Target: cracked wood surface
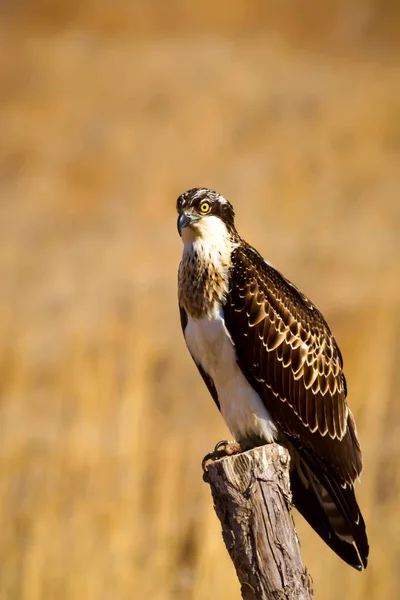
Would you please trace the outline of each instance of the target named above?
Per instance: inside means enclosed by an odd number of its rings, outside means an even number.
[[[291,499],[289,473],[290,456],[284,448],[276,444],[270,444],[250,451],[220,459],[210,464],[204,476],[205,481],[210,484],[216,513],[221,523],[224,542],[234,564],[241,586],[242,599],[247,600],[309,600],[313,597],[311,579],[301,559],[298,540],[291,512]]]

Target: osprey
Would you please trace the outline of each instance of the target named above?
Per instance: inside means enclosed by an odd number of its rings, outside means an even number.
[[[354,419],[346,401],[347,392],[341,353],[325,319],[313,303],[256,251],[240,237],[235,227],[233,206],[222,196],[211,189],[195,188],[184,193],[177,199],[178,229],[184,245],[178,278],[178,294],[182,328],[188,349],[201,375],[240,449],[244,450],[275,441],[285,446],[291,454],[291,486],[294,505],[326,543],[346,562],[359,570],[366,568],[369,549],[364,521],[356,500],[353,485],[362,471],[362,457]]]

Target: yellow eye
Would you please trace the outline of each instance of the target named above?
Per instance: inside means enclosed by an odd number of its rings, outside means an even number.
[[[208,202],[204,202],[200,205],[200,209],[201,213],[205,214],[209,212],[210,210],[210,204]]]

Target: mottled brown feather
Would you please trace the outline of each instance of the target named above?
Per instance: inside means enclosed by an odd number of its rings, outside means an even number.
[[[301,444],[316,453],[333,468],[343,482],[352,483],[362,470],[361,453],[353,421],[347,408],[345,380],[342,371],[342,358],[335,340],[324,318],[308,298],[271,266],[253,249],[243,242],[233,251],[227,302],[224,310],[226,324],[235,345],[240,366],[256,389],[283,433],[292,439],[301,440]]]

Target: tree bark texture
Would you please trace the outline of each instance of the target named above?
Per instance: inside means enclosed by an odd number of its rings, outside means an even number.
[[[309,600],[313,597],[311,579],[301,559],[298,540],[291,512],[291,500],[289,470],[290,459],[287,450],[276,444],[270,444],[242,453],[216,460],[209,465],[204,478],[210,484],[216,513],[221,523],[224,542],[234,564],[241,586],[242,599],[247,600]]]

